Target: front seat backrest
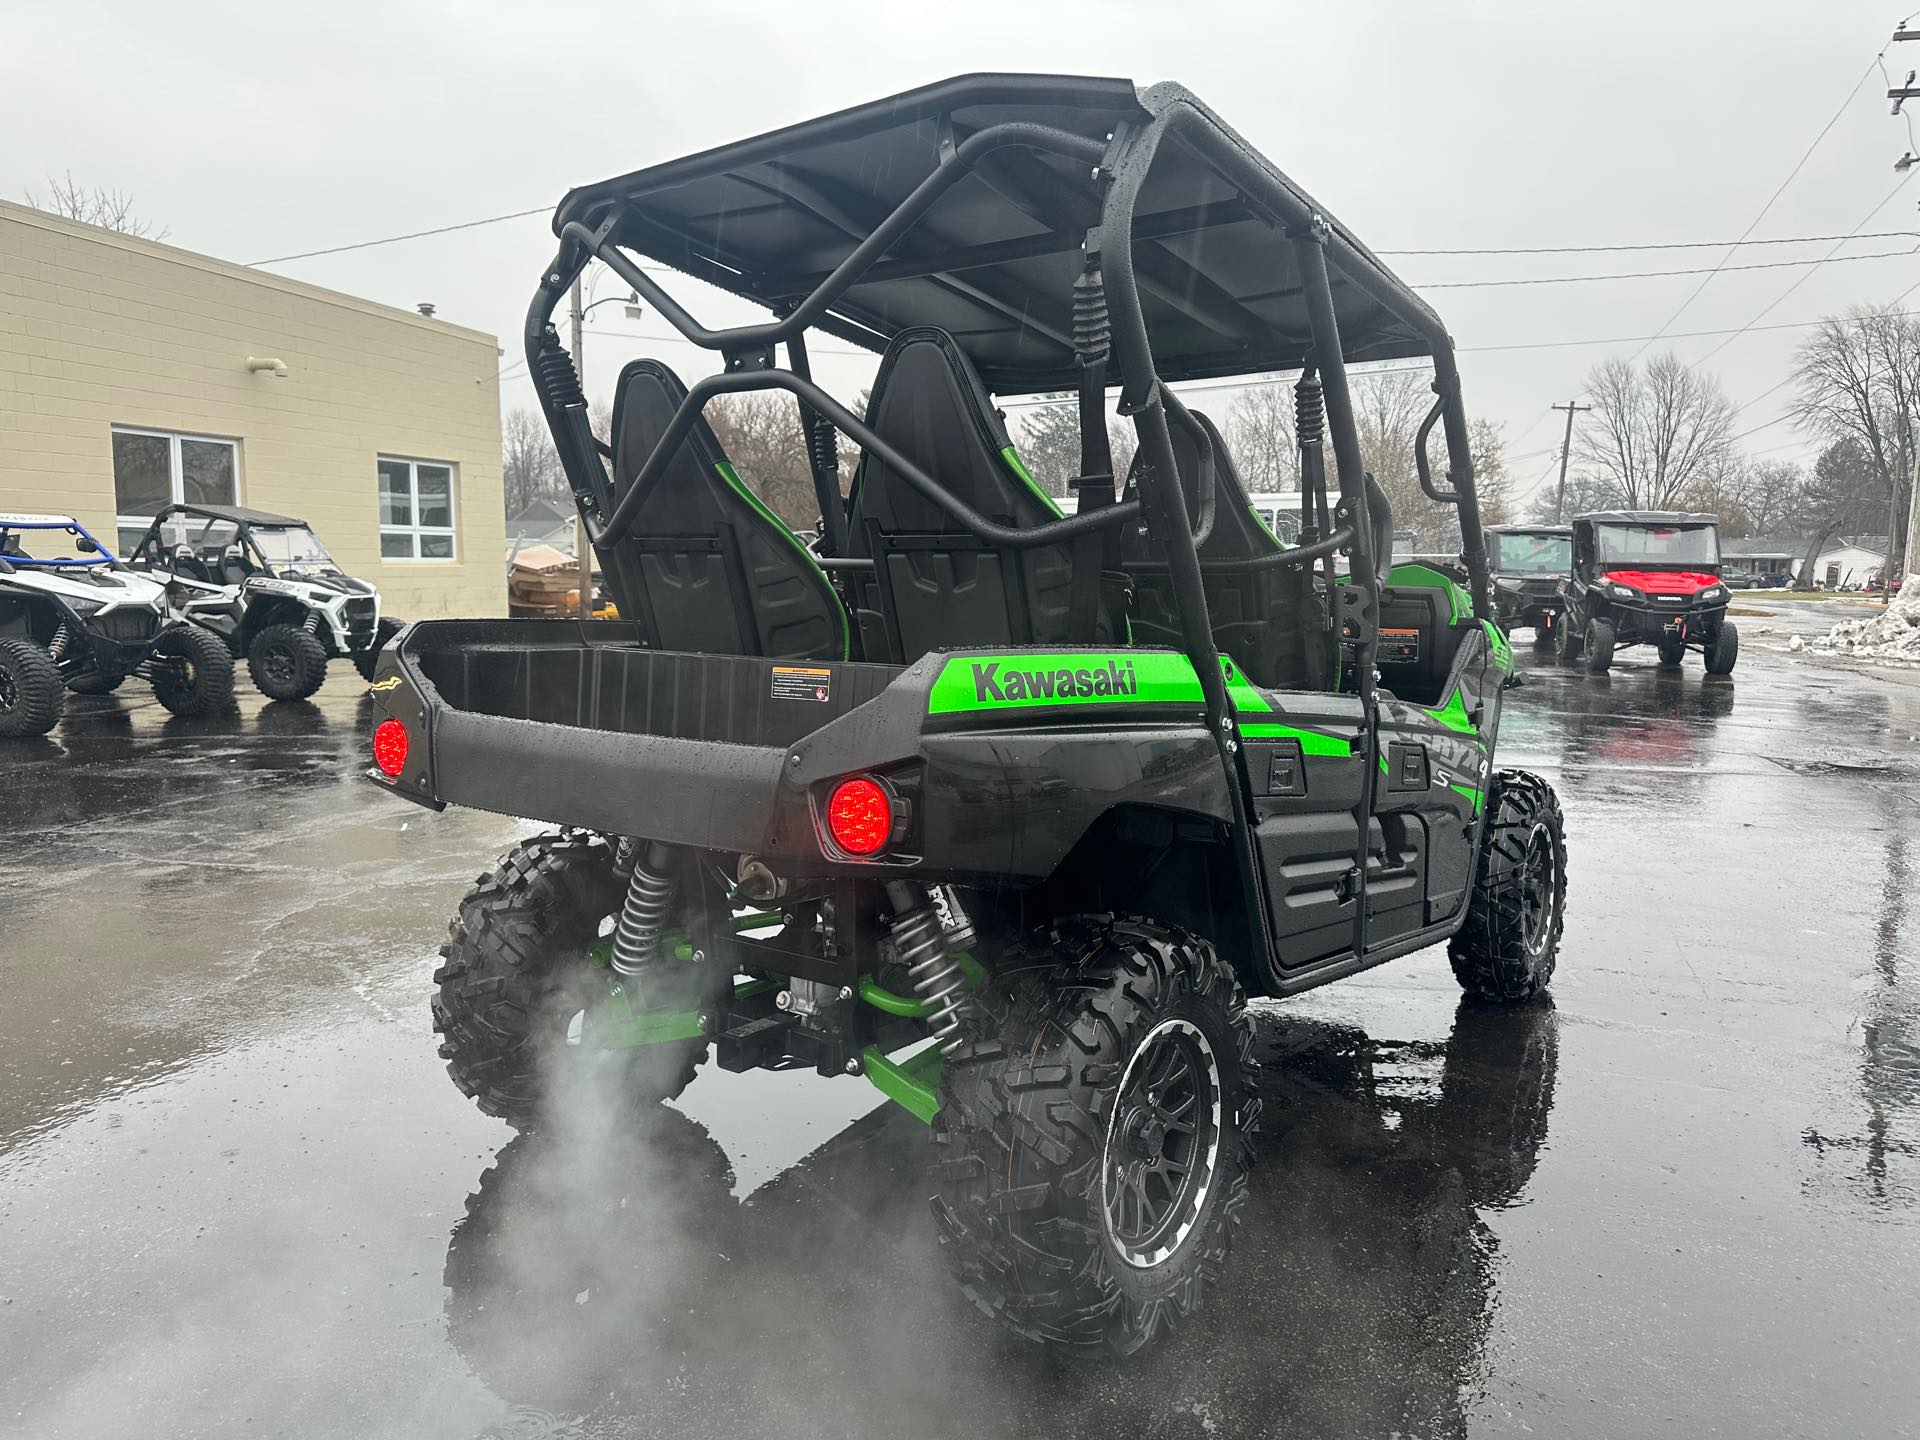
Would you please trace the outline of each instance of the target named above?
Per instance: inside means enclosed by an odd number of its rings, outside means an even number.
[[[907,663],[932,648],[1097,642],[1112,632],[1103,612],[1092,635],[1070,636],[1072,558],[1069,546],[1015,549],[992,546],[971,535],[946,510],[920,493],[881,455],[864,455],[851,502],[849,550],[875,561],[876,570],[858,582],[859,618],[867,656]],[[985,387],[952,336],[937,327],[912,327],[894,336],[876,374],[866,418],[873,430],[975,512],[1010,528],[1034,528],[1062,514],[1022,464]]]
[[[845,608],[824,572],[792,531],[741,481],[703,416],[638,505],[629,534],[616,547],[622,589],[638,593],[618,596],[622,607],[633,604],[650,643],[661,649],[834,661],[848,656],[849,632]],[[613,421],[613,488],[616,502],[627,493],[688,392],[676,374],[658,360],[642,359],[626,365],[618,381]]]

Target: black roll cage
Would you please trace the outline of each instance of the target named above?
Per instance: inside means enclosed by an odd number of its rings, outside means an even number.
[[[620,569],[610,550],[627,535],[640,501],[658,480],[711,397],[781,388],[799,401],[833,569],[859,566],[844,557],[837,477],[821,462],[815,429],[825,422],[889,463],[895,473],[977,539],[1013,550],[1060,545],[1142,520],[1164,554],[1188,656],[1202,689],[1206,719],[1230,776],[1241,772],[1233,714],[1207,608],[1202,571],[1267,563],[1305,565],[1347,549],[1358,604],[1329,592],[1337,627],[1352,622],[1358,690],[1367,716],[1374,716],[1378,597],[1392,553],[1386,495],[1364,469],[1332,290],[1331,269],[1425,339],[1434,366],[1436,401],[1420,428],[1415,449],[1419,483],[1429,498],[1457,506],[1474,614],[1492,620],[1486,556],[1459,377],[1451,339],[1432,311],[1275,175],[1238,137],[1192,99],[1174,96],[1141,125],[1118,124],[1106,142],[1030,121],[1002,121],[942,147],[936,167],[830,271],[799,297],[772,298],[705,256],[685,256],[678,268],[776,311],[774,320],[714,331],[701,324],[614,242],[621,206],[611,202],[596,226],[571,218],[558,225],[559,249],[530,302],[523,335],[528,367],[589,536],[611,577]],[[1098,228],[1087,233],[1083,249],[1098,258],[1111,318],[1111,345],[1121,378],[1119,412],[1132,420],[1145,464],[1137,498],[1099,503],[1029,529],[1008,528],[972,510],[811,380],[803,336],[810,326],[878,352],[887,337],[831,312],[837,300],[886,258],[940,196],[994,152],[1009,147],[1052,153],[1088,165],[1105,187]],[[1155,159],[1169,139],[1237,190],[1245,211],[1264,219],[1290,243],[1300,269],[1311,332],[1310,370],[1319,375],[1338,473],[1363,478],[1342,493],[1326,530],[1310,544],[1259,561],[1202,562],[1196,548],[1211,526],[1215,486],[1203,459],[1197,527],[1178,479],[1168,415],[1184,420],[1182,404],[1157,375],[1133,259],[1137,202]],[[624,496],[615,502],[605,462],[611,450],[593,435],[576,369],[558,339],[552,316],[570,286],[594,258],[607,265],[687,340],[724,357],[724,371],[696,381]],[[1233,784],[1234,849],[1254,933],[1271,940],[1244,783]],[[1365,785],[1357,807],[1355,953],[1365,952],[1367,845],[1374,787]],[[1441,422],[1448,448],[1450,490],[1435,485],[1425,447],[1434,424]],[[1365,774],[1377,768],[1377,726],[1368,723]],[[1098,450],[1088,448],[1089,406],[1082,403],[1083,456],[1104,450],[1104,416]],[[911,268],[923,273],[946,262],[943,256],[914,256]],[[1319,515],[1326,517],[1325,478],[1319,473]],[[1204,229],[1210,207],[1198,207],[1191,223]],[[1303,518],[1314,509],[1303,474]],[[777,366],[775,348],[787,345],[789,366]],[[1062,249],[1073,236],[1043,237]]]

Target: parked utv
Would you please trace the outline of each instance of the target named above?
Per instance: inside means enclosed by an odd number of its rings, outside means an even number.
[[[202,715],[224,707],[232,699],[233,661],[216,638],[171,613],[163,586],[130,570],[71,517],[61,515],[0,513],[0,739],[39,735],[51,730],[63,714],[65,689],[96,692],[114,689],[130,674],[149,679],[161,704],[178,715]]]
[[[1498,621],[1505,631],[1531,627],[1537,649],[1555,647],[1564,603],[1562,589],[1571,567],[1571,528],[1558,525],[1512,525],[1488,527],[1485,542]]]
[[[1643,643],[1656,645],[1661,665],[1677,666],[1690,648],[1703,653],[1707,674],[1726,675],[1733,670],[1738,654],[1738,628],[1725,617],[1731,592],[1721,580],[1716,516],[1673,512],[1615,511],[1582,515],[1573,521],[1571,575],[1564,581],[1565,615],[1561,630],[1559,655],[1570,663],[1583,659],[1589,672],[1606,673],[1618,649]]]
[[[1221,1276],[1245,1207],[1249,1142],[1260,1119],[1245,996],[1284,997],[1442,942],[1467,993],[1497,1003],[1539,996],[1553,971],[1563,920],[1565,858],[1559,806],[1545,780],[1492,766],[1511,654],[1492,609],[1455,355],[1441,319],[1313,201],[1178,85],[1001,74],[959,78],[574,191],[562,201],[523,337],[531,374],[621,621],[433,621],[412,625],[379,661],[370,777],[400,798],[547,820],[560,828],[519,843],[460,903],[438,975],[433,1017],[452,1078],[490,1114],[538,1127],[575,1105],[649,1105],[680,1094],[702,1064],[863,1076],[933,1128],[937,1229],[963,1292],[1020,1333],[1075,1354],[1129,1353],[1186,1319]],[[1370,478],[1328,495],[1326,442],[1344,476],[1363,477],[1348,363],[1427,356],[1438,394],[1417,446],[1421,484],[1459,512],[1467,580],[1391,559],[1392,507]],[[597,259],[716,363],[690,387],[657,359],[623,369],[604,451],[551,316],[576,277]],[[1170,382],[1297,371],[1303,531],[1290,549],[1257,521],[1220,432]],[[754,494],[701,414],[714,395],[778,390],[798,400],[822,522],[817,556]],[[1077,391],[1082,434],[1077,514],[1061,515],[1011,445],[993,397]],[[766,305],[771,320],[714,331],[700,324],[655,279],[664,264]],[[863,415],[809,379],[810,331],[881,355]],[[1114,475],[1104,405],[1110,380],[1140,443],[1130,474]],[[851,497],[838,486],[838,434],[862,450]],[[1446,437],[1451,483],[1435,481],[1425,451],[1435,423]]]
[[[222,637],[236,659],[244,658],[256,687],[271,699],[304,699],[321,687],[329,658],[348,656],[364,679],[372,680],[378,652],[402,626],[381,614],[378,593],[372,585],[344,574],[305,522],[242,507],[174,504],[159,512],[129,559],[134,568],[150,572],[165,583],[174,604],[190,618]]]

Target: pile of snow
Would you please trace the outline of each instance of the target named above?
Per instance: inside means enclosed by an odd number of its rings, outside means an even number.
[[[1818,653],[1838,654],[1866,660],[1920,662],[1920,574],[1909,576],[1885,612],[1872,618],[1841,621],[1826,635],[1812,639],[1811,648]]]

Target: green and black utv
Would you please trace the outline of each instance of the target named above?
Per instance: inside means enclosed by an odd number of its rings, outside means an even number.
[[[1245,997],[1284,997],[1440,943],[1471,996],[1525,1002],[1547,986],[1562,929],[1566,861],[1557,799],[1540,778],[1492,766],[1511,653],[1494,620],[1454,351],[1439,318],[1314,201],[1180,86],[998,74],[950,80],[570,192],[526,322],[526,360],[622,620],[421,622],[404,631],[379,662],[371,777],[398,797],[550,821],[557,830],[519,843],[461,902],[437,977],[434,1020],[453,1079],[487,1111],[524,1127],[548,1123],[558,1102],[649,1106],[681,1094],[701,1064],[863,1076],[932,1128],[936,1228],[965,1294],[1020,1333],[1077,1354],[1128,1353],[1182,1322],[1220,1276],[1245,1207],[1248,1143],[1260,1116]],[[1438,395],[1418,446],[1422,488],[1459,509],[1465,572],[1391,561],[1391,507],[1361,465],[1347,367],[1424,356]],[[597,259],[717,364],[691,385],[654,359],[622,370],[604,445],[551,317],[577,275]],[[1182,401],[1176,382],[1298,371],[1301,536],[1289,549],[1256,519],[1217,426]],[[736,470],[701,413],[714,396],[769,391],[794,396],[820,507],[819,540],[804,546]],[[994,397],[1075,392],[1084,446],[1071,517],[1038,487],[1010,442]],[[881,357],[863,415],[810,379],[807,338],[817,332]],[[658,283],[662,265],[766,306],[768,321],[709,330]],[[1114,475],[1106,421],[1109,385],[1139,440],[1131,474]],[[850,495],[838,484],[840,435],[861,453]],[[1442,424],[1450,474],[1434,479],[1425,441]],[[1326,444],[1346,485],[1329,495]]]

